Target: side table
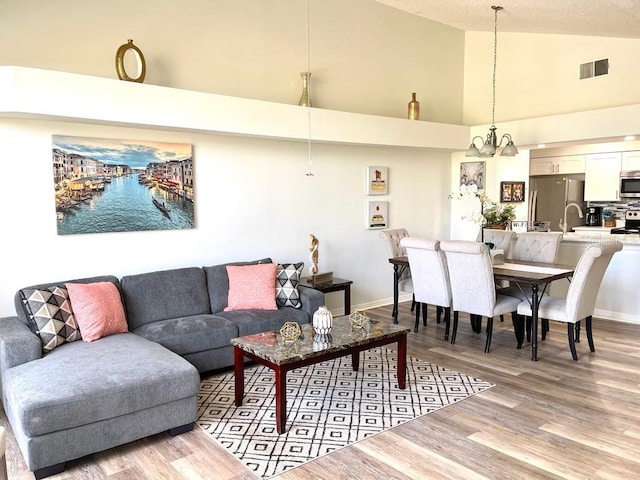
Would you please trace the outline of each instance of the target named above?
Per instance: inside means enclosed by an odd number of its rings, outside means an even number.
[[[308,281],[306,277],[301,280],[300,285],[318,290],[326,294],[331,292],[344,291],[344,314],[348,316],[351,312],[350,288],[353,281],[334,277],[331,281],[320,284],[313,285],[311,281]]]

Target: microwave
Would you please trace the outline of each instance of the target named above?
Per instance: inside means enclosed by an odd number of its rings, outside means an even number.
[[[628,197],[636,198],[640,197],[640,171],[622,171],[620,175],[620,188],[619,190],[621,198]]]

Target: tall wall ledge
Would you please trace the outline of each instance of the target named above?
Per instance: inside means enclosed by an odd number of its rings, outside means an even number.
[[[309,111],[304,107],[179,89],[78,74],[14,66],[0,66],[0,117],[49,119],[85,123],[176,130],[294,140],[307,140],[309,128],[307,120],[310,113],[311,139],[318,142],[414,148],[444,151],[459,151],[468,148],[469,127],[464,126],[377,116],[313,108]]]

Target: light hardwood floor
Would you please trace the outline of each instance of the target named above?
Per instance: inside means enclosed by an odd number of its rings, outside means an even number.
[[[430,308],[429,325],[409,334],[408,349],[410,355],[497,384],[488,391],[365,440],[278,476],[276,480],[337,479],[619,479],[640,478],[640,325],[594,319],[595,354],[589,353],[585,337],[578,347],[579,361],[573,362],[568,348],[565,326],[552,322],[549,338],[540,344],[538,362],[530,362],[530,347],[517,350],[510,320],[497,324],[494,330],[491,353],[483,354],[484,336],[472,333],[467,318],[462,316],[456,346],[443,341],[444,324],[436,324]],[[237,480],[258,478],[197,427],[192,432],[175,437],[161,434],[69,463],[65,472],[50,479],[194,479]],[[31,478],[9,428],[7,454],[9,478],[15,480]],[[413,319],[408,302],[400,305],[399,323],[413,326]],[[380,307],[367,312],[374,318],[390,320],[391,307]],[[3,412],[0,422],[7,424]]]

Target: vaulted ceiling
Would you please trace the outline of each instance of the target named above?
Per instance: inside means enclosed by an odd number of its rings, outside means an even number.
[[[465,31],[494,31],[494,12],[491,5],[501,5],[504,9],[498,14],[498,32],[517,32],[633,38],[640,38],[640,0],[375,0],[381,3]]]

